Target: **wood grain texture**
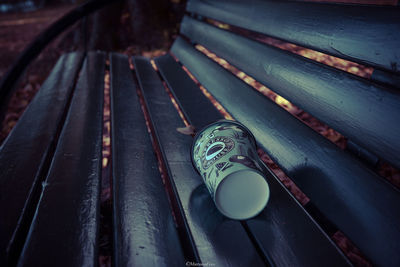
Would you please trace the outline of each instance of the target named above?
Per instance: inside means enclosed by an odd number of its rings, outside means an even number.
[[[400,73],[400,53],[398,47],[400,47],[400,18],[399,14],[400,10],[399,6],[370,6],[343,4],[297,2],[285,1],[275,1],[253,0],[244,2],[239,0],[208,1],[204,0],[190,0],[187,6],[187,11],[195,13],[237,26],[261,33],[306,47],[339,57],[395,72]]]
[[[190,230],[193,249],[197,255],[199,261],[220,266],[259,266],[264,264],[247,235],[238,221],[229,220],[221,215],[216,209],[200,177],[193,168],[190,158],[191,137],[176,132],[176,127],[182,127],[183,123],[173,105],[158,76],[147,59],[135,56],[134,62],[137,75],[151,117],[151,121],[157,135],[157,141],[161,148],[164,160],[167,164],[169,176],[174,187],[174,191],[180,203],[185,221]]]
[[[164,187],[150,138],[140,106],[127,56],[113,53],[110,58],[111,83],[112,167],[113,187],[114,255],[113,260],[115,266],[184,266],[185,261]]]
[[[164,80],[167,84],[175,98],[179,106],[184,107],[182,111],[193,126],[198,130],[207,125],[219,119],[223,119],[223,117],[219,111],[215,109],[212,103],[204,95],[200,90],[196,90],[198,87],[173,58],[168,53],[167,55],[156,58],[155,61]]]
[[[253,132],[259,144],[312,201],[322,213],[350,238],[374,263],[379,265],[394,266],[400,262],[400,256],[397,252],[400,248],[397,241],[400,236],[400,231],[396,223],[400,218],[400,192],[373,172],[365,167],[362,163],[337,147],[257,91],[204,55],[182,39],[177,39],[171,50],[196,78],[225,108],[236,119],[241,122]]]
[[[103,103],[105,61],[105,54],[100,52],[89,52],[77,84],[67,118],[63,128],[49,172],[43,186],[42,194],[23,250],[17,266],[97,266],[98,260],[99,201],[100,193],[100,188],[102,153]]]
[[[381,87],[366,80],[344,72],[267,45],[262,44],[187,17],[181,25],[181,32],[190,38],[192,42],[201,44],[271,89],[350,139],[400,168],[400,124],[396,122],[400,116],[400,91]]]
[[[0,221],[0,265],[5,265],[6,257],[15,257],[15,246],[22,246],[28,228],[32,219],[36,204],[41,191],[41,183],[45,176],[55,149],[58,134],[61,130],[63,121],[63,115],[68,107],[68,102],[74,86],[74,82],[82,63],[83,53],[70,53],[62,56],[57,63],[37,94],[28,107],[13,130],[0,148],[0,208],[3,212]]]
[[[280,266],[344,266],[349,265],[346,259],[338,249],[319,227],[293,198],[279,181],[279,179],[274,175],[264,166],[264,172],[267,176],[271,192],[270,200],[265,210],[258,216],[246,222],[247,226],[256,242],[263,252],[273,265]],[[223,118],[217,110],[200,91],[198,87],[183,70],[179,63],[174,60],[171,55],[167,55],[154,59],[167,84],[172,85],[170,89],[174,94],[181,105],[181,108],[187,115],[190,121],[196,121],[205,115],[212,121],[216,121]],[[206,125],[199,122],[194,125],[199,126],[199,130]],[[198,105],[193,105],[190,101],[197,101]],[[318,254],[315,254],[315,247],[318,247]],[[330,259],[328,263],[326,259]]]

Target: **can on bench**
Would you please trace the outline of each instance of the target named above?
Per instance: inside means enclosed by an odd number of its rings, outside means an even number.
[[[235,121],[225,120],[221,120],[208,125],[195,135],[191,151],[191,157],[193,165],[202,177],[213,199],[216,206],[221,213],[230,218],[239,220],[243,220],[251,218],[259,214],[265,207],[269,199],[270,192],[269,187],[261,167],[261,161],[257,154],[257,150],[255,138],[249,130],[243,125]]]

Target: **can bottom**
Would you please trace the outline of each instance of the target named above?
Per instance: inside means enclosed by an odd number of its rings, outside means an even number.
[[[235,219],[242,220],[251,218],[259,214],[265,207],[268,201],[270,193],[268,184],[262,174],[256,171],[250,170],[243,170],[231,174],[224,178],[218,186],[215,195],[215,202],[217,207],[221,213],[230,218]]]

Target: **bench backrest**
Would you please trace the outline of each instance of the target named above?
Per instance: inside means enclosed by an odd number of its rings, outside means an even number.
[[[373,263],[393,265],[400,262],[398,239],[400,234],[397,224],[400,218],[399,191],[376,174],[373,169],[363,163],[348,151],[344,151],[314,131],[241,80],[196,49],[193,45],[200,44],[324,123],[328,125],[362,148],[395,166],[400,168],[400,125],[398,121],[400,113],[399,73],[400,53],[398,49],[400,45],[400,8],[388,7],[270,1],[201,1],[193,0],[188,3],[187,11],[191,14],[184,18],[181,27],[182,37],[177,39],[171,50],[174,55],[233,117],[247,126],[254,134],[260,146],[310,198],[312,203],[332,222],[352,240]],[[291,53],[246,37],[236,31],[221,29],[209,23],[210,19],[273,37],[372,67],[377,74],[369,78],[363,78]]]

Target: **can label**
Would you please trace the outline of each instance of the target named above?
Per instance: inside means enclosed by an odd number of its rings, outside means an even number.
[[[212,164],[232,150],[235,146],[235,144],[233,140],[227,137],[215,137],[211,139],[210,139],[205,146],[203,153],[200,158],[202,159],[202,165],[205,170],[209,168]]]
[[[195,136],[191,154],[193,164],[202,177],[217,207],[222,213],[230,218],[237,219],[247,219],[255,216],[263,210],[269,198],[269,188],[263,172],[262,164],[257,154],[257,149],[254,137],[248,129],[243,125],[237,122],[224,120],[213,123],[204,128]]]
[[[244,169],[249,168],[261,171],[258,163],[258,159],[254,137],[242,126],[238,123],[229,121],[220,121],[205,128],[195,139],[192,154],[192,159],[195,166],[203,178],[212,196],[215,193],[216,189],[223,178],[230,174]]]

